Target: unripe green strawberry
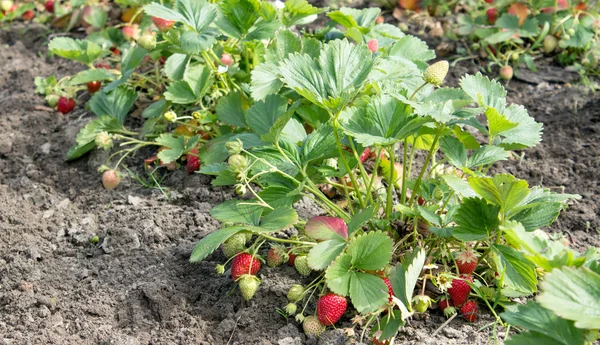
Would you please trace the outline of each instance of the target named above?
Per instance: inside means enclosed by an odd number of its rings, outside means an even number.
[[[150,51],[155,49],[156,47],[156,38],[154,35],[150,34],[145,34],[138,39],[137,42],[138,45],[143,48]]]
[[[287,254],[285,249],[283,246],[279,245],[273,245],[268,252],[267,259],[267,265],[270,267],[276,267],[280,266],[285,262],[288,260]]]
[[[413,297],[412,301],[416,311],[420,313],[425,313],[430,306],[433,301],[429,296],[425,295],[418,295]]]
[[[448,72],[449,68],[449,63],[444,60],[435,63],[429,66],[426,70],[423,75],[423,79],[427,82],[435,86],[440,86],[443,82]]]
[[[309,316],[305,318],[304,319],[303,323],[303,327],[304,333],[308,336],[312,336],[310,335],[317,337],[322,334],[325,330],[325,326],[321,324],[316,316]]]
[[[50,94],[45,97],[45,100],[49,106],[53,108],[57,106],[58,101],[60,97],[57,95]]]
[[[554,51],[556,48],[558,44],[558,40],[553,36],[551,35],[549,35],[545,37],[543,43],[543,48],[545,53],[548,54]]]
[[[228,259],[234,256],[245,249],[246,241],[246,235],[243,233],[237,233],[228,239],[221,245],[223,253]]]
[[[287,295],[288,300],[292,302],[295,302],[302,298],[303,293],[304,295],[305,290],[303,286],[299,284],[293,284],[290,288]]]
[[[307,276],[311,274],[312,271],[308,264],[306,255],[300,255],[302,256],[297,256],[295,260],[295,266],[294,266],[299,273],[303,276]]]
[[[4,12],[9,12],[13,5],[14,4],[12,0],[4,0],[0,1],[0,9]]]
[[[236,176],[243,172],[247,169],[249,165],[249,161],[248,160],[245,156],[238,154],[234,154],[229,157],[228,162],[229,163],[228,167],[229,171],[235,174]]]
[[[261,282],[261,280],[255,276],[248,274],[243,274],[239,279],[239,286],[242,296],[245,300],[249,300],[253,297],[257,290]]]
[[[297,305],[294,303],[290,303],[286,305],[285,310],[288,315],[294,315],[296,313],[297,309]]]

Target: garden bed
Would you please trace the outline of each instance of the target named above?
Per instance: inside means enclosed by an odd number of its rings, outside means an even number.
[[[181,169],[170,174],[163,183],[170,189],[170,201],[158,190],[148,190],[129,178],[115,192],[103,189],[96,171],[103,153],[96,153],[72,163],[64,163],[64,156],[81,128],[94,116],[80,107],[66,116],[44,107],[44,97],[33,96],[35,76],[55,74],[61,76],[75,72],[70,62],[56,58],[45,59],[43,30],[15,28],[1,33],[0,120],[0,265],[0,344],[281,344],[344,344],[348,340],[341,329],[351,325],[349,312],[335,330],[328,331],[319,340],[307,339],[293,318],[286,319],[275,310],[285,306],[288,286],[300,280],[293,268],[275,269],[264,268],[258,275],[266,278],[253,300],[243,301],[230,277],[215,274],[215,265],[226,260],[219,251],[198,264],[189,264],[190,252],[197,241],[218,228],[220,224],[208,215],[214,205],[234,197],[231,189],[210,187],[210,178],[202,175],[187,176]],[[550,230],[566,232],[574,247],[580,249],[599,245],[600,210],[600,101],[597,96],[574,86],[548,83],[534,84],[514,80],[507,84],[509,101],[523,104],[535,119],[545,125],[542,144],[525,151],[523,159],[506,162],[499,169],[535,184],[579,194],[583,197],[568,208]],[[446,320],[438,310],[427,316],[417,314],[396,340],[403,344],[491,344],[493,337],[489,329],[478,330],[494,319],[485,312],[477,323],[471,324],[457,318],[436,335],[431,334]],[[455,85],[462,74],[476,72],[475,67],[466,61],[451,70],[446,82]],[[308,203],[302,203],[299,212],[304,218],[319,211]],[[89,243],[94,234],[99,236],[98,245]],[[131,162],[141,162],[145,157],[138,155]]]

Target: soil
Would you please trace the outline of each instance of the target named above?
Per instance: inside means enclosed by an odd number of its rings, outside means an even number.
[[[230,190],[211,187],[209,177],[188,175],[181,169],[168,175],[164,184],[171,191],[169,200],[159,190],[144,188],[135,181],[127,180],[115,191],[103,190],[96,168],[102,163],[103,153],[96,153],[72,163],[64,163],[64,154],[72,144],[77,132],[94,117],[81,106],[66,116],[45,108],[43,97],[33,95],[35,76],[65,75],[74,73],[79,67],[62,59],[47,58],[43,46],[48,40],[43,30],[35,29],[24,31],[14,28],[0,33],[0,60],[3,64],[0,74],[0,268],[0,344],[115,344],[119,345],[224,344],[345,344],[348,340],[341,329],[331,330],[319,339],[308,339],[293,319],[286,320],[275,309],[285,307],[287,287],[302,281],[291,266],[280,269],[262,268],[259,274],[263,282],[255,298],[248,302],[242,300],[229,276],[215,274],[215,265],[226,261],[220,252],[197,264],[187,262],[196,241],[220,227],[208,214],[211,207],[233,196]],[[600,210],[600,99],[577,88],[543,82],[537,85],[514,80],[507,84],[510,101],[523,104],[536,119],[544,123],[545,133],[543,142],[535,148],[524,152],[523,160],[511,160],[495,170],[509,172],[536,184],[581,194],[582,198],[564,212],[551,230],[569,232],[574,246],[581,248],[599,244]],[[436,335],[432,335],[445,319],[437,310],[427,317],[414,318],[400,335],[397,344],[492,344],[493,336],[489,329],[477,330],[494,320],[485,312],[477,323],[471,324],[457,318]],[[474,72],[475,66],[466,61],[453,69],[448,79],[452,85],[464,72]],[[308,203],[300,203],[299,210],[304,217],[319,211]],[[344,316],[341,327],[351,327],[351,314]],[[137,156],[132,163],[140,164],[144,157]],[[99,237],[98,245],[90,242],[95,234]]]

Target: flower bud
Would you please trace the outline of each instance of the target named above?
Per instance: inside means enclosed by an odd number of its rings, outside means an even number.
[[[225,270],[225,266],[219,264],[215,266],[215,270],[217,274],[221,275],[224,274]]]
[[[443,82],[448,72],[449,68],[449,63],[444,60],[435,63],[429,66],[423,74],[423,78],[426,82],[439,87]]]
[[[300,300],[305,291],[304,287],[302,285],[298,284],[293,284],[290,288],[287,295],[288,300],[292,302],[296,302],[296,301]]]
[[[426,295],[418,295],[413,297],[412,301],[416,311],[422,313],[426,312],[430,305],[431,305],[433,300],[428,296]]]
[[[229,163],[228,169],[237,176],[244,172],[245,172],[249,165],[249,161],[246,157],[239,154],[235,154],[231,156],[230,156],[228,161]]]
[[[304,321],[305,317],[303,314],[297,314],[295,317],[296,321],[300,323],[302,323]]]
[[[245,185],[243,184],[236,184],[235,187],[235,193],[238,195],[243,196],[246,192],[247,190]]]

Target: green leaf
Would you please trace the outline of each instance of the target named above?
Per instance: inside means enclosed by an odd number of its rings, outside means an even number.
[[[389,297],[387,286],[381,277],[361,272],[352,272],[350,282],[350,290],[349,292],[353,305],[359,313],[367,313],[376,311],[380,307],[386,304]]]
[[[498,216],[500,207],[489,204],[480,198],[466,198],[457,210],[454,221],[458,224],[453,230],[453,236],[462,241],[466,242],[486,239],[497,229],[499,222]]]
[[[90,64],[102,54],[102,48],[97,44],[87,40],[77,40],[67,37],[60,37],[52,39],[48,46],[49,51],[52,53],[67,59],[78,61],[85,64]]]
[[[508,159],[509,153],[500,147],[488,145],[489,146],[483,146],[479,149],[475,150],[468,160],[468,167],[472,169],[476,167],[489,165],[499,161]]]
[[[102,81],[111,80],[115,78],[115,76],[107,70],[102,68],[103,69],[90,69],[84,70],[78,73],[69,80],[69,85],[78,85],[87,83],[93,81]]]
[[[501,133],[509,130],[515,128],[518,124],[511,121],[503,115],[499,113],[497,109],[490,107],[489,106],[485,113],[488,121],[489,133],[490,137],[495,137]]]
[[[275,35],[274,40],[269,44],[265,58],[267,62],[277,63],[286,58],[290,54],[296,53],[301,51],[302,47],[302,43],[299,37],[293,32],[289,30],[282,30],[284,29],[278,31]]]
[[[166,164],[174,161],[178,159],[185,153],[195,147],[197,143],[199,138],[197,135],[191,138],[186,141],[185,136],[175,136],[170,133],[163,133],[155,140],[159,144],[164,148],[157,154],[158,158]]]
[[[91,150],[95,147],[95,136],[101,131],[106,131],[110,133],[114,131],[118,131],[123,129],[123,127],[116,118],[108,116],[101,116],[92,121],[79,131],[76,140],[77,144],[70,148],[67,153],[67,161],[75,160]]]
[[[451,164],[460,169],[468,168],[468,160],[466,148],[464,146],[459,140],[453,137],[442,137],[440,140],[440,146],[442,150],[448,159]]]
[[[255,25],[245,38],[245,41],[251,41],[258,40],[258,41],[266,39],[271,39],[274,35],[277,30],[282,26],[278,21],[260,21]]]
[[[281,79],[287,86],[314,103],[332,110],[336,110],[349,100],[360,89],[370,73],[373,63],[372,54],[365,45],[353,45],[345,39],[331,41],[325,45],[320,54],[318,61],[313,60],[309,55],[296,53],[289,56],[279,67],[279,71],[282,77]]]
[[[190,258],[190,262],[199,262],[201,261],[213,252],[224,242],[229,238],[239,232],[245,230],[245,228],[240,226],[230,227],[221,229],[208,235],[198,242],[194,248],[191,254]]]
[[[364,104],[344,110],[340,116],[340,122],[345,132],[355,138],[357,142],[366,147],[376,145],[390,145],[400,141],[417,132],[428,119],[411,115],[410,106],[406,105],[392,97],[387,95],[374,96],[367,104]]]
[[[426,43],[416,37],[407,35],[398,40],[391,48],[388,55],[395,57],[400,57],[415,62],[426,62],[434,58],[435,58],[435,52],[429,49]]]
[[[518,292],[528,295],[537,292],[537,279],[535,271],[535,265],[524,257],[525,256],[520,252],[510,247],[502,245],[493,245],[492,249],[496,256],[494,257],[498,270],[501,275],[504,270],[504,282],[508,287],[513,289]]]
[[[542,334],[535,332],[526,332],[518,334],[512,335],[509,339],[505,341],[504,345],[566,345]],[[576,343],[568,343],[568,345],[576,345]],[[583,345],[583,343],[580,344]]]
[[[330,158],[336,157],[338,153],[333,129],[330,125],[324,125],[315,130],[304,139],[301,149],[301,159],[304,165],[314,161],[318,161]]]
[[[148,51],[138,46],[134,46],[134,47],[126,50],[123,54],[121,62],[121,77],[107,85],[103,89],[104,92],[109,92],[117,88],[121,85],[127,82],[137,66],[141,63],[143,59],[148,53]]]
[[[160,17],[160,18],[182,22],[194,28],[196,32],[201,32],[209,26],[217,16],[218,12],[216,6],[203,0],[177,0],[175,7],[176,10],[172,10],[156,3],[152,3],[144,7],[144,11],[147,15]]]
[[[544,308],[533,301],[528,301],[526,305],[518,305],[515,311],[506,311],[499,315],[507,322],[514,326],[521,327],[530,331],[541,334],[552,339],[560,344],[569,345],[584,344],[584,337],[583,330],[576,328],[572,322],[559,317],[549,310]]]
[[[282,21],[285,26],[289,27],[300,24],[307,24],[315,20],[318,14],[322,13],[324,10],[313,6],[306,0],[286,0],[283,11]]]
[[[527,181],[517,179],[513,176],[508,174],[500,174],[491,178],[485,177],[469,177],[468,180],[470,186],[482,197],[487,201],[493,204],[500,206],[502,213],[507,214],[524,200],[530,192]]]
[[[124,123],[126,117],[137,98],[137,92],[129,87],[122,86],[108,93],[102,92],[97,93],[88,101],[89,106],[93,113],[99,117],[106,115],[116,118],[120,124]]]
[[[350,221],[348,225],[348,235],[350,235],[360,228],[364,224],[370,220],[375,217],[379,209],[379,205],[372,205],[368,207],[361,209],[356,213],[354,215]]]
[[[352,274],[350,270],[352,266],[352,260],[351,256],[347,254],[342,255],[337,257],[337,259],[327,268],[325,276],[328,288],[334,293],[342,296],[346,296],[349,294],[350,286],[350,281]]]
[[[244,128],[246,127],[246,117],[245,117],[243,101],[241,93],[234,91],[236,92],[231,92],[226,95],[219,100],[216,107],[216,116],[218,120],[229,125]]]
[[[216,41],[216,32],[212,30],[200,33],[192,31],[187,31],[183,33],[180,37],[180,45],[182,50],[187,54],[194,55],[199,54],[203,51],[210,49]]]
[[[308,256],[308,265],[314,270],[322,270],[328,267],[330,263],[336,259],[343,251],[347,245],[345,241],[336,239],[332,239],[320,243],[315,246],[309,251]]]
[[[459,195],[465,198],[474,198],[479,196],[471,187],[468,182],[456,176],[452,175],[443,175],[442,177],[445,182]]]
[[[371,26],[375,24],[375,20],[379,15],[381,11],[379,8],[373,8],[357,9],[346,7],[342,7],[340,10],[334,11],[327,14],[329,18],[348,29],[353,28],[366,28]]]
[[[402,313],[402,319],[404,320],[412,315],[411,309],[412,311],[411,303],[413,292],[425,263],[426,255],[425,250],[421,249],[416,251],[405,257],[405,261],[401,264],[397,264],[390,275],[390,279],[395,297],[399,300],[400,304],[398,305]]]
[[[257,0],[225,0],[220,3],[221,12],[224,18],[222,19],[229,21],[227,27],[235,30],[234,37],[241,38],[245,36],[253,25],[258,20],[260,11],[260,2]]]
[[[175,81],[183,79],[184,74],[187,69],[191,56],[183,54],[179,54],[175,53],[168,57],[165,62],[164,69],[165,75],[170,79]]]
[[[224,222],[229,222],[238,223],[255,226],[259,225],[261,216],[265,208],[262,206],[255,204],[250,204],[250,202],[245,202],[238,200],[230,200],[216,206],[210,211],[210,215],[217,220]]]
[[[511,104],[504,111],[504,115],[508,120],[518,124],[517,126],[501,133],[504,138],[500,145],[509,150],[523,149],[537,145],[541,140],[543,125],[535,121],[535,119],[529,115],[526,109],[520,105]]]
[[[275,209],[270,212],[264,216],[260,223],[260,228],[271,232],[278,231],[286,229],[290,227],[298,221],[298,216],[295,210],[290,206],[283,206]]]
[[[88,23],[92,26],[100,29],[104,27],[106,23],[108,17],[107,12],[102,8],[98,6],[90,6],[90,12],[86,13],[84,10],[83,20]]]
[[[467,75],[461,78],[460,83],[462,89],[471,97],[474,102],[476,102],[481,106],[491,107],[497,109],[504,109],[506,102],[506,91],[501,84],[494,80],[491,81],[487,76],[483,76],[480,72],[475,75]]]
[[[263,100],[268,96],[276,93],[280,90],[284,83],[279,78],[279,68],[275,63],[265,62],[255,67],[251,73],[251,86],[250,88],[252,96],[255,100]]]
[[[277,95],[268,95],[264,101],[258,101],[249,108],[246,114],[246,120],[249,127],[255,132],[260,135],[269,134],[272,128],[279,118],[285,115],[287,110],[287,100],[281,96]],[[280,129],[284,129],[282,125]]]
[[[586,267],[573,268],[571,267],[565,267],[552,270],[548,275],[547,273],[540,285],[541,292],[536,299],[543,307],[552,311],[557,315],[561,317],[575,322],[575,327],[586,329],[596,329],[600,328],[600,275]]]
[[[184,75],[183,80],[172,82],[167,88],[167,90],[164,95],[167,100],[177,104],[185,104],[194,103],[200,100],[205,94],[211,86],[213,82],[211,69],[206,66],[200,65],[196,65],[194,66],[188,67]]]
[[[35,92],[39,94],[45,95],[51,92],[51,90],[57,83],[56,77],[52,75],[46,78],[40,77],[35,77],[34,84],[35,82],[36,87]]]
[[[158,117],[162,115],[166,108],[167,103],[165,99],[161,99],[149,105],[142,113],[142,117],[146,119],[149,119]]]
[[[348,253],[352,258],[352,266],[363,270],[377,270],[381,269],[390,262],[393,246],[393,242],[391,238],[383,232],[379,231],[375,231],[358,236],[351,240],[348,249]]]

